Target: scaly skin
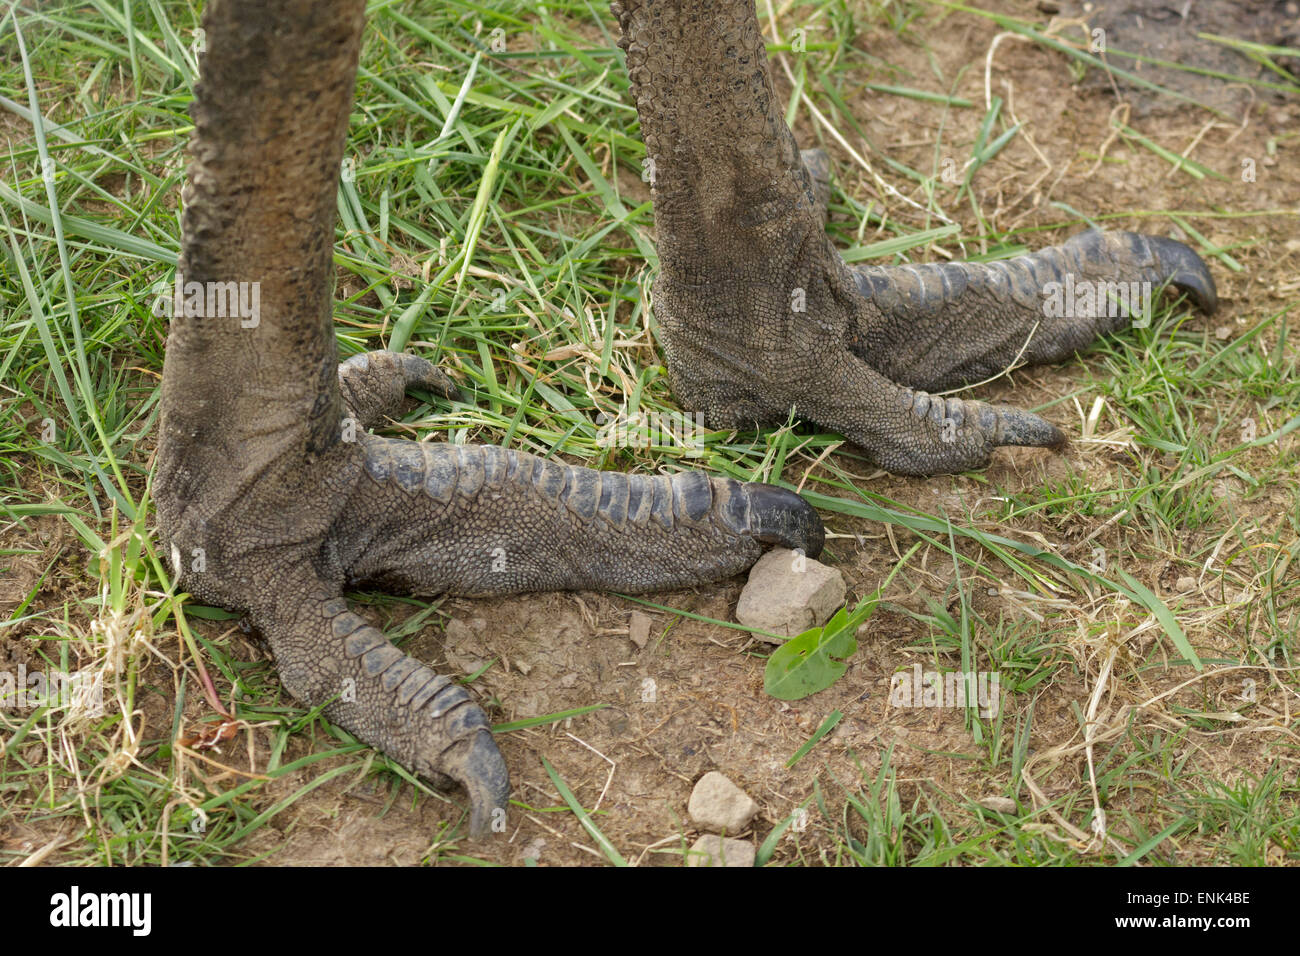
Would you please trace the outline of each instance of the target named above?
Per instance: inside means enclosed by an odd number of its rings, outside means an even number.
[[[818,554],[823,537],[819,518],[801,498],[783,489],[691,474],[651,478],[605,475],[498,448],[458,448],[373,437],[363,430],[393,412],[410,385],[452,397],[456,388],[446,375],[419,357],[376,351],[339,364],[332,322],[331,274],[336,194],[365,8],[360,0],[212,0],[205,11],[207,46],[191,111],[195,124],[179,269],[186,283],[258,283],[260,311],[256,317],[187,315],[179,308],[170,328],[162,388],[160,443],[154,489],[160,528],[183,587],[200,600],[246,613],[269,640],[285,688],[397,761],[440,784],[458,781],[471,797],[471,831],[479,835],[501,819],[509,792],[508,776],[484,715],[465,690],[389,645],[383,634],[348,609],[341,592],[348,583],[379,580],[413,589],[475,594],[592,586],[637,592],[706,583],[747,569],[768,541]]]
[[[676,396],[717,428],[784,423],[791,411],[858,443],[879,466],[897,473],[921,475],[983,467],[999,445],[1061,446],[1066,438],[1055,426],[1023,410],[925,394],[989,377],[1015,362],[1055,362],[1128,320],[1096,311],[1053,317],[1044,313],[1052,282],[1167,282],[1190,293],[1206,312],[1215,309],[1214,281],[1195,252],[1170,239],[1126,233],[1085,233],[1058,247],[1000,263],[849,268],[829,242],[824,227],[827,170],[824,154],[799,152],[775,96],[753,0],[626,0],[614,4],[648,157],[654,161],[653,194],[660,268],[652,299]]]

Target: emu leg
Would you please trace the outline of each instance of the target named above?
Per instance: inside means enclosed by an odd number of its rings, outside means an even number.
[[[817,156],[799,152],[774,91],[753,0],[623,0],[613,3],[647,152],[656,165],[653,191],[660,270],[654,285],[654,304],[674,390],[682,404],[701,411],[715,428],[783,423],[791,413],[846,435],[882,467],[901,474],[928,474],[982,467],[1000,445],[1060,446],[1065,436],[1051,424],[1024,410],[930,395],[919,389],[944,389],[992,375],[1014,361],[1045,362],[1060,359],[1128,319],[1111,311],[1105,293],[1060,316],[1051,315],[1053,284],[1168,283],[1190,292],[1207,312],[1216,306],[1213,280],[1195,252],[1171,240],[1125,233],[1079,236],[1060,247],[1001,263],[849,269],[824,234],[825,190]]]

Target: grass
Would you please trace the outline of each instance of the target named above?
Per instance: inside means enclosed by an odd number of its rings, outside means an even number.
[[[336,323],[341,357],[377,347],[413,348],[453,370],[467,396],[462,404],[418,402],[395,432],[500,444],[622,471],[696,466],[720,475],[799,484],[829,520],[831,563],[874,554],[868,590],[896,571],[882,614],[907,636],[889,647],[891,666],[1001,672],[1003,704],[994,718],[967,709],[957,738],[875,744],[831,765],[827,736],[798,765],[807,787],[760,840],[759,862],[811,865],[1295,863],[1300,857],[1295,711],[1300,532],[1297,456],[1300,392],[1290,308],[1234,300],[1230,335],[1168,303],[1149,328],[1105,339],[1072,366],[1037,410],[1080,424],[1079,452],[1056,469],[882,486],[855,450],[803,424],[759,434],[709,434],[699,458],[674,445],[612,449],[600,441],[599,418],[675,412],[645,295],[655,264],[652,208],[639,175],[644,154],[611,19],[602,3],[372,3],[338,203]],[[0,861],[154,865],[275,863],[281,834],[272,825],[341,783],[399,816],[431,801],[441,818],[422,856],[431,862],[498,863],[462,839],[460,807],[280,692],[269,661],[239,650],[233,616],[178,596],[155,540],[149,490],[166,322],[155,307],[179,246],[178,204],[199,35],[189,5],[91,2],[13,6],[0,16],[0,119],[9,145],[0,161],[0,522],[0,645],[18,649],[0,664],[98,674],[107,706],[0,710],[0,857]],[[931,32],[988,18],[1049,54],[1095,69],[1094,57],[1025,21],[947,3],[818,3],[760,10],[793,121],[835,155],[831,235],[850,261],[1005,256],[1043,244],[1042,232],[1074,229],[1088,218],[1057,206],[1014,227],[995,217],[987,185],[1010,163],[1032,166],[1024,125],[999,97],[986,109],[926,45]],[[1253,228],[1277,215],[1268,199],[1210,202],[1191,192],[1184,209],[1092,208],[1094,220],[1177,224],[1227,276],[1285,268]],[[568,861],[681,862],[686,840],[633,853],[581,789],[548,762],[550,804],[524,807],[589,844]],[[1161,163],[1207,188],[1224,188],[1204,159],[1183,161],[1183,142],[1132,119],[1122,131],[1130,163]],[[865,76],[877,97],[924,111],[939,133],[913,153],[881,145],[893,131],[856,109]],[[357,594],[400,642],[449,616],[441,601]],[[183,747],[177,740],[224,709],[244,728],[222,752]],[[852,695],[817,711],[861,712]],[[1296,95],[1283,73],[1263,84]]]

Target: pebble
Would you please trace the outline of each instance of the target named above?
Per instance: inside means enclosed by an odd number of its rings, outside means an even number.
[[[644,648],[648,640],[652,622],[651,617],[643,612],[632,610],[629,625],[629,638],[639,650]]]
[[[744,625],[792,638],[812,627],[823,625],[844,603],[846,588],[841,572],[788,549],[774,547],[753,566],[739,600],[736,613],[737,620]],[[773,643],[781,643],[759,635],[755,636]]]
[[[693,790],[688,803],[688,814],[695,825],[701,830],[720,831],[734,834],[743,830],[750,822],[758,811],[758,805],[741,788],[720,772],[710,771],[699,780]]]
[[[714,866],[737,867],[753,867],[757,853],[751,842],[722,837],[712,834],[706,834],[698,839],[687,854],[686,865],[690,867],[709,867]]]

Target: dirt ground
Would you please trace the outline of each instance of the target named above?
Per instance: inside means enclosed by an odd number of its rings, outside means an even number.
[[[953,566],[935,551],[921,569],[894,583],[864,631],[846,675],[828,690],[791,705],[763,693],[764,646],[741,633],[595,593],[529,595],[500,600],[449,600],[402,646],[446,672],[472,673],[497,660],[473,685],[498,723],[602,703],[605,709],[541,728],[502,734],[498,739],[512,775],[514,800],[506,831],[481,841],[439,845],[440,822],[456,820],[464,805],[420,794],[394,774],[337,776],[272,817],[240,845],[247,856],[272,864],[414,864],[451,853],[502,864],[596,864],[605,859],[560,798],[541,761],[548,760],[614,845],[634,863],[676,865],[697,835],[685,813],[693,782],[717,769],[743,787],[762,807],[745,838],[757,843],[819,788],[832,808],[876,772],[889,748],[904,804],[924,794],[951,813],[1005,790],[1007,774],[961,755],[977,752],[959,709],[897,709],[888,703],[891,674],[935,661],[928,627],[905,613],[952,600]],[[1300,174],[1294,161],[1300,105],[1257,94],[1232,117],[1183,106],[1151,112],[1140,121],[1141,133],[1178,153],[1194,142],[1193,158],[1228,177],[1197,180],[1111,134],[1115,92],[1081,80],[1062,54],[1011,38],[998,42],[989,68],[990,88],[1024,129],[975,179],[976,198],[987,223],[1000,229],[1058,222],[1060,201],[1092,217],[1131,210],[1300,210]],[[911,29],[926,47],[874,25],[856,43],[909,73],[902,78],[853,73],[856,115],[872,141],[869,149],[849,130],[844,136],[886,180],[909,196],[914,185],[885,169],[884,154],[923,171],[933,167],[936,136],[961,164],[984,116],[986,60],[999,29],[984,18],[931,12]],[[1040,494],[1046,477],[1064,481],[1072,471],[1107,484],[1117,452],[1103,445],[1076,442],[1061,455],[1039,450],[1000,450],[986,473],[919,480],[872,474],[858,459],[839,462],[869,489],[894,500],[1004,534],[1061,545],[1083,540],[1121,554],[1130,531],[1066,511],[1041,511],[1012,528],[988,520],[1002,495]],[[1212,262],[1221,300],[1218,315],[1192,314],[1188,327],[1235,337],[1300,293],[1300,248],[1294,218],[1256,216],[1193,220],[1211,243],[1228,248],[1245,269],[1235,274]],[[1055,654],[1077,661],[1011,704],[1014,716],[1034,705],[1030,755],[1078,740],[1079,718],[1093,688],[1086,649],[1062,644]],[[874,589],[914,538],[825,513],[831,537],[824,561],[844,572],[851,604]],[[975,394],[1034,408],[1072,389],[1087,374],[1078,363],[1026,370]],[[1228,777],[1268,766],[1276,739],[1257,734],[1196,747],[1199,768]],[[795,131],[803,146],[826,142],[842,187],[864,203],[883,196],[873,177],[801,110]],[[711,618],[733,620],[743,578],[711,588],[647,596],[655,603]],[[1120,667],[1105,701],[1106,712],[1151,697],[1192,675],[1189,668],[1144,674]],[[784,836],[773,860],[817,862],[836,845],[816,814],[805,831]],[[979,579],[977,609],[987,619],[1026,624],[1025,602],[996,589],[1015,583]],[[1169,558],[1128,570],[1167,600],[1191,542],[1164,542]],[[1077,789],[1085,767],[1075,753],[1042,765],[1036,780],[1047,800]],[[899,83],[966,97],[978,108],[945,111],[942,105],[867,91],[865,82]],[[198,631],[242,660],[264,654],[255,640],[228,623],[197,621]],[[1247,634],[1189,627],[1189,637],[1203,657],[1238,657]],[[255,802],[268,808],[329,769],[327,760],[263,786]],[[1199,707],[1211,710],[1240,684],[1228,676],[1183,692]],[[1240,500],[1240,510],[1268,522],[1293,499],[1280,491]],[[785,763],[835,708],[846,716],[793,770]],[[654,618],[649,641],[641,650],[627,636],[630,613],[640,608]],[[1158,787],[1115,798],[1139,818],[1162,798]],[[1107,220],[1108,227],[1178,234],[1168,219]],[[968,236],[980,234],[968,201],[943,206]],[[266,760],[270,731],[251,730],[254,771]],[[248,771],[248,741],[243,737],[219,759]],[[165,721],[171,701],[162,688],[140,704]],[[1033,3],[1000,3],[994,8],[1046,22]],[[889,207],[917,227],[938,223],[891,199]],[[0,596],[6,614],[29,586],[15,578]],[[1073,403],[1055,406],[1048,415],[1078,432]],[[310,753],[314,742],[299,734],[285,759]],[[40,845],[40,832],[11,831],[6,841]],[[1087,595],[1066,595],[1081,616],[1096,610]],[[1060,243],[1067,234],[1044,230],[1034,244]],[[931,62],[947,79],[962,75],[954,91],[938,83]],[[1242,181],[1243,159],[1254,160],[1257,177]],[[76,541],[44,543],[68,556]],[[779,67],[774,72],[782,96],[790,86]],[[193,694],[191,720],[207,714]],[[236,777],[215,775],[212,784],[230,787]],[[52,519],[33,526],[55,535]],[[1230,478],[1223,493],[1243,494]]]

